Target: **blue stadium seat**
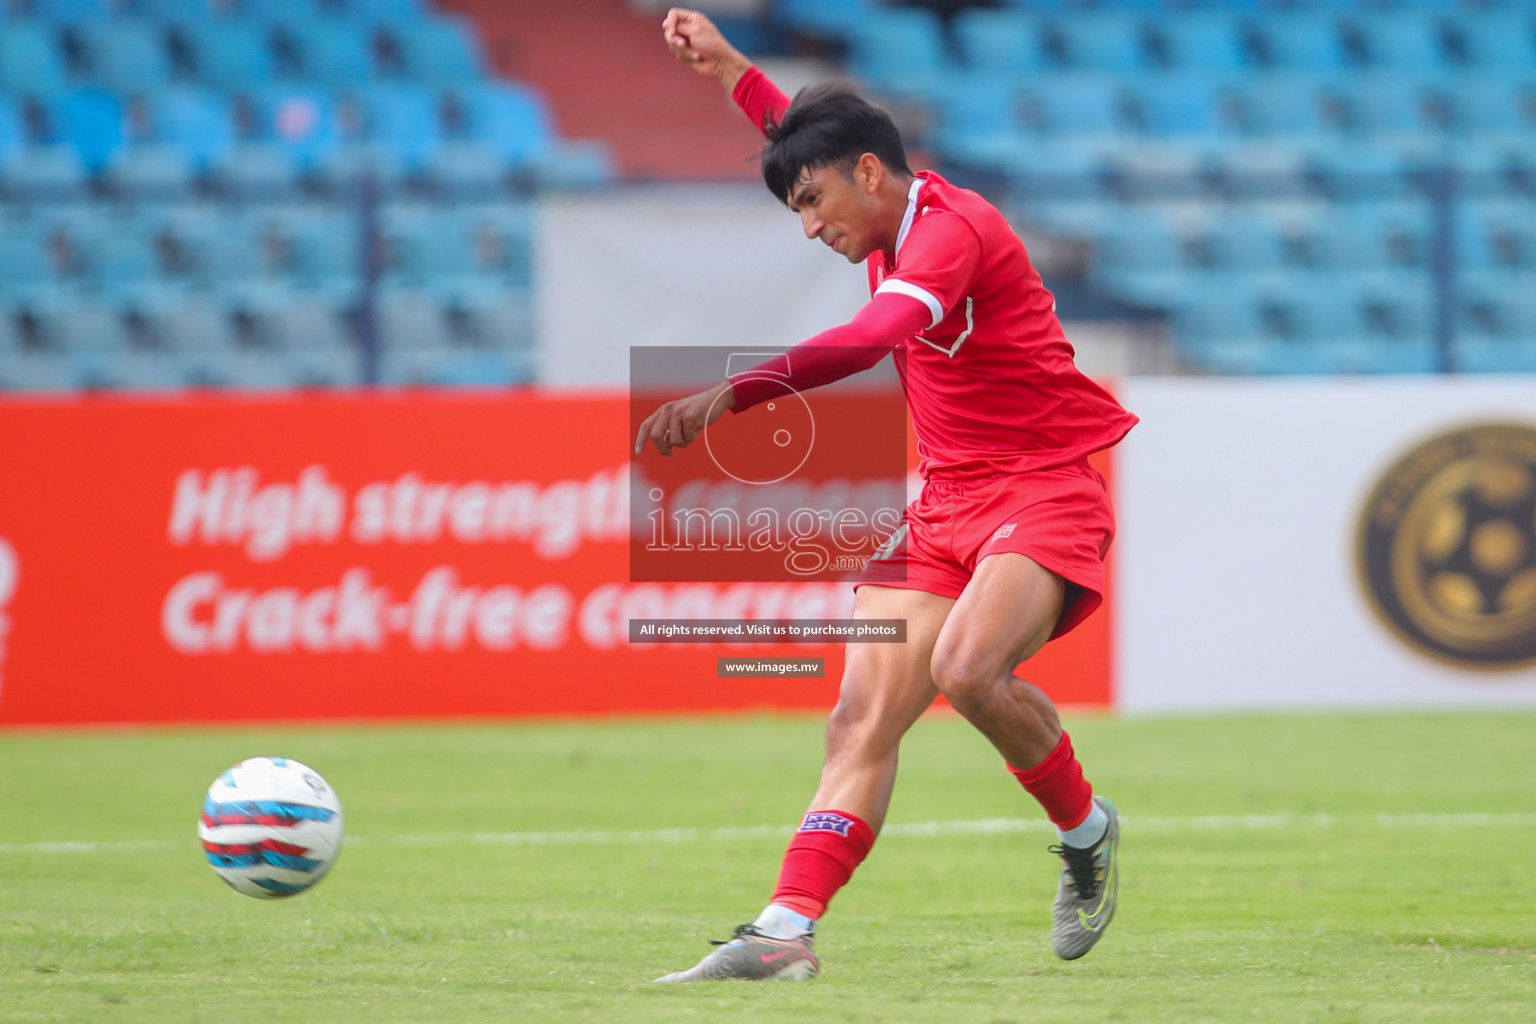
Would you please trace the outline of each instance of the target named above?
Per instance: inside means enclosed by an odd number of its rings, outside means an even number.
[[[179,39],[192,65],[194,77],[198,83],[226,90],[247,90],[269,86],[278,78],[277,67],[266,27],[251,22],[221,19],[204,22],[191,22],[175,27],[175,38]]]
[[[352,21],[370,24],[389,23],[413,25],[431,17],[426,0],[339,0],[336,11],[339,15]]]
[[[1181,139],[1114,146],[1106,150],[1110,185],[1115,194],[1127,199],[1148,199],[1162,201],[1197,198],[1211,189],[1213,164],[1221,148],[1216,142],[1206,139]]]
[[[409,30],[396,33],[395,38],[407,78],[431,86],[454,86],[472,83],[486,79],[488,75],[485,62],[472,29],[466,21],[452,17],[436,17],[430,20],[409,26]]]
[[[1254,63],[1247,47],[1245,30],[1240,20],[1226,13],[1213,11],[1184,13],[1163,19],[1152,26],[1152,48],[1164,67],[1175,70],[1217,72],[1227,74],[1241,73]]]
[[[1391,135],[1412,136],[1433,133],[1439,126],[1436,122],[1434,110],[1444,106],[1445,101],[1435,85],[1418,78],[1372,77],[1353,79],[1339,89],[1337,95],[1344,113],[1344,128],[1354,135]]]
[[[35,393],[70,393],[77,389],[74,362],[68,355],[54,352],[12,353],[0,360],[0,392]]]
[[[121,19],[87,22],[74,30],[82,49],[88,80],[95,85],[122,92],[134,92],[159,86],[171,78],[171,66],[166,38],[160,26],[151,22]]]
[[[1096,12],[1052,19],[1047,29],[1047,46],[1064,68],[1079,71],[1136,72],[1152,65],[1146,44],[1142,19],[1136,15],[1114,12]]]
[[[258,222],[257,230],[279,238],[285,250],[288,280],[302,289],[347,292],[357,284],[362,268],[362,248],[361,227],[354,211],[349,207],[298,205],[278,207],[267,211]]]
[[[1258,52],[1263,55],[1264,63],[1271,68],[1308,72],[1337,72],[1348,68],[1349,60],[1340,26],[1332,15],[1320,13],[1269,16],[1255,22],[1255,36]]]
[[[258,199],[279,197],[298,188],[304,176],[320,163],[321,158],[311,162],[303,161],[286,145],[270,141],[241,142],[229,149],[224,158],[207,169],[207,177],[217,189],[232,195]],[[327,150],[327,157],[334,150]]]
[[[1145,133],[1153,137],[1169,137],[1214,136],[1235,131],[1237,119],[1230,114],[1235,104],[1229,100],[1224,89],[1205,76],[1176,74],[1136,79],[1131,92],[1138,122]]]
[[[1311,171],[1321,190],[1334,200],[1383,199],[1410,195],[1412,190],[1403,156],[1393,148],[1362,143],[1339,143],[1318,149],[1311,158]]]
[[[954,76],[945,81],[933,99],[933,120],[930,130],[930,143],[948,158],[970,166],[1000,167],[1006,160],[1006,155],[1018,142],[1023,128],[1020,122],[1018,94],[1012,78],[980,72]]]
[[[106,170],[105,181],[112,194],[120,197],[150,200],[163,200],[178,197],[195,186],[198,170],[187,151],[180,146],[150,143],[131,146],[117,155]]]
[[[180,22],[205,20],[216,15],[220,6],[217,0],[133,0],[127,9],[142,17],[154,19],[161,22]]]
[[[74,148],[87,170],[93,174],[105,167],[126,143],[126,128],[122,103],[116,95],[99,89],[80,89],[53,98],[43,106],[49,142],[66,144]]]
[[[367,26],[324,19],[305,21],[290,18],[284,20],[277,30],[277,39],[297,57],[300,77],[305,81],[335,88],[359,86],[372,80],[377,76],[371,31]]]
[[[429,162],[443,141],[437,97],[422,87],[404,82],[369,86],[354,90],[350,97],[361,116],[361,139],[380,145],[407,173],[415,173]]]
[[[1314,137],[1322,134],[1326,128],[1321,107],[1321,95],[1325,80],[1282,75],[1255,76],[1237,85],[1234,89],[1239,116],[1249,134],[1256,136],[1291,136]]]
[[[1465,78],[1447,86],[1452,124],[1458,132],[1471,136],[1494,134],[1516,134],[1536,128],[1536,90],[1531,81],[1489,74]]]
[[[1028,199],[1034,192],[1049,196],[1048,204],[1077,200],[1107,200],[1110,196],[1110,181],[1113,168],[1113,152],[1119,146],[1113,141],[1102,138],[1068,139],[1025,137],[1004,154],[1004,166],[1016,193]]]
[[[196,171],[201,172],[226,160],[236,141],[235,127],[228,104],[219,93],[194,87],[174,87],[150,93],[143,98],[146,132],[142,140],[176,147],[184,153]]]
[[[849,68],[856,77],[878,91],[900,96],[930,97],[954,70],[946,49],[937,17],[929,10],[903,8],[874,13],[850,31]]]
[[[1475,74],[1522,73],[1528,74],[1536,70],[1536,31],[1531,10],[1515,8],[1511,10],[1470,12],[1451,21],[1451,33],[1466,69]]]
[[[107,0],[31,0],[31,10],[34,16],[45,21],[57,24],[76,24],[92,20],[106,18],[111,12],[111,6]]]
[[[492,146],[476,141],[451,138],[442,142],[422,167],[421,180],[434,192],[446,196],[484,194],[499,188],[504,182],[508,169],[507,163]]]
[[[239,18],[263,21],[312,21],[323,13],[320,0],[235,0]]]
[[[1355,15],[1350,19],[1351,29],[1360,41],[1368,67],[1385,71],[1431,75],[1446,69],[1451,61],[1445,42],[1445,32],[1441,20],[1434,17],[1394,12],[1366,17]]]
[[[466,387],[500,387],[532,381],[534,373],[531,356],[523,353],[438,350],[385,352],[383,362],[382,383],[395,386]]]
[[[968,68],[996,75],[1021,77],[1039,73],[1045,66],[1038,21],[1020,12],[988,9],[969,9],[961,12],[954,21],[954,32],[963,58]]]
[[[550,150],[534,167],[537,184],[559,188],[589,188],[605,186],[613,181],[616,173],[613,155],[607,144],[599,139],[556,139]]]
[[[792,30],[826,38],[841,39],[866,21],[879,7],[878,0],[776,0],[773,9],[774,18]]]
[[[49,95],[65,91],[69,86],[68,71],[53,26],[37,21],[12,21],[4,23],[4,30],[0,32],[0,88],[21,95]]]
[[[25,146],[10,154],[0,165],[0,192],[33,198],[66,199],[75,198],[84,193],[88,184],[88,173],[80,155],[72,145]]]
[[[0,163],[12,153],[28,144],[24,121],[16,106],[9,97],[0,93]]]
[[[0,234],[0,304],[8,303],[12,300],[49,293],[58,285],[59,281],[41,235],[26,231],[12,230]]]
[[[455,344],[483,350],[525,354],[531,359],[534,347],[533,310],[529,288],[511,287],[499,282],[475,281],[466,283],[456,283],[439,289]],[[530,361],[526,367],[531,373],[532,365]]]
[[[1216,218],[1196,234],[1195,246],[1206,266],[1214,270],[1230,272],[1269,272],[1281,270],[1285,262],[1284,241],[1278,228],[1270,219],[1249,213],[1237,213]]]
[[[255,141],[270,143],[282,148],[302,167],[310,168],[334,155],[339,141],[332,94],[320,89],[295,86],[270,88],[249,96]]]
[[[488,146],[504,161],[513,165],[532,165],[547,156],[553,145],[554,131],[547,105],[542,96],[533,89],[509,82],[487,82],[453,89],[447,94],[451,120],[447,126],[449,135]]]
[[[1122,85],[1114,79],[1091,76],[1057,76],[1030,85],[1024,93],[1030,126],[1043,135],[1071,136],[1118,135],[1124,130],[1125,97]]]

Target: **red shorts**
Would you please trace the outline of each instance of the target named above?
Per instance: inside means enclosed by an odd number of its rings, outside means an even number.
[[[900,527],[867,564],[854,586],[870,584],[917,590],[957,599],[983,557],[1000,551],[1023,554],[1072,584],[1052,638],[1068,632],[1100,606],[1105,586],[1104,559],[1114,535],[1114,519],[1103,477],[1083,460],[1036,472],[976,480],[928,479],[919,498],[907,507]]]

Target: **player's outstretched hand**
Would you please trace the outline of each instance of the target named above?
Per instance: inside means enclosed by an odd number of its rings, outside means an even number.
[[[697,11],[681,8],[671,8],[663,21],[663,33],[666,44],[677,59],[691,66],[699,73],[717,80],[728,89],[732,88],[751,66],[750,61],[729,43],[707,16]]]
[[[674,448],[686,447],[708,426],[717,420],[735,405],[734,389],[728,380],[720,384],[693,395],[665,403],[642,422],[635,441],[635,454],[641,454],[648,439],[662,456],[670,456]]]

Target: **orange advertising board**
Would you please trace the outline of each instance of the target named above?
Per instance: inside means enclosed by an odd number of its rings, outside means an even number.
[[[630,448],[634,435],[627,395],[401,394],[286,398],[102,399],[0,402],[0,725],[604,714],[826,708],[834,702],[842,652],[838,644],[631,644],[629,619],[814,619],[847,617],[853,598],[847,583],[631,583],[628,564]],[[1029,665],[1029,676],[1065,703],[1106,704],[1110,698],[1108,606]],[[825,679],[717,679],[719,656],[825,657]]]

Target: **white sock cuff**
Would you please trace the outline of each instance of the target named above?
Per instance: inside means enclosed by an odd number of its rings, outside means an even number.
[[[1082,849],[1090,848],[1101,839],[1106,832],[1109,820],[1107,815],[1097,801],[1093,801],[1089,816],[1077,827],[1064,831],[1058,829],[1058,834],[1064,845]]]
[[[766,936],[779,939],[791,939],[815,932],[816,920],[805,916],[789,908],[770,903],[753,922],[753,926],[757,931]]]

